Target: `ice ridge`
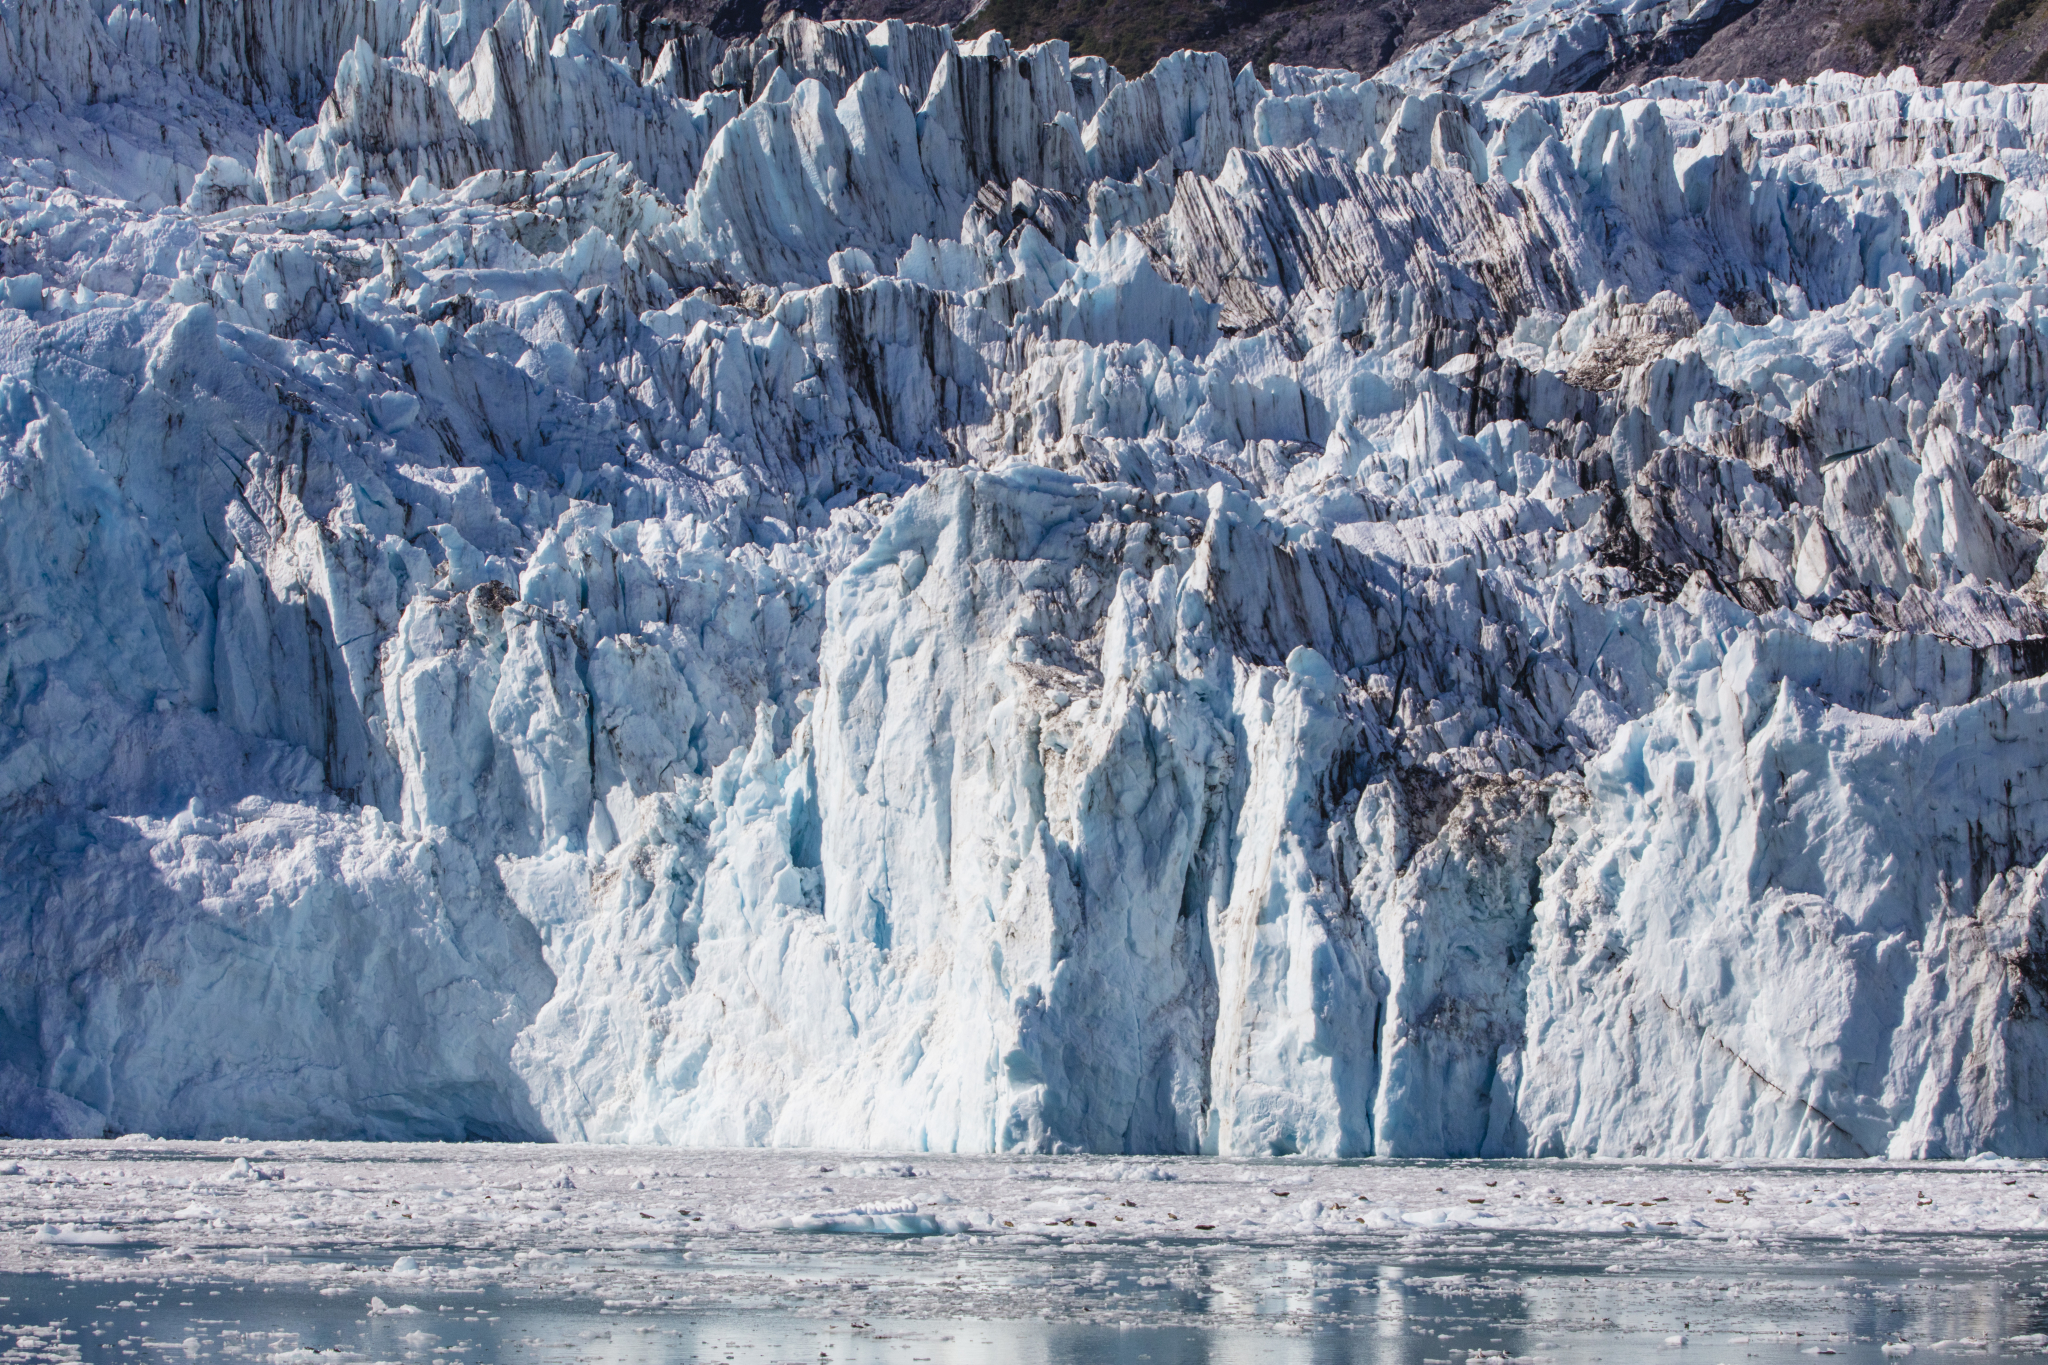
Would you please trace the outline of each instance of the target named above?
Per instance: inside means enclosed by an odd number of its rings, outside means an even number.
[[[1130,81],[1099,60],[904,24],[788,22],[735,44],[598,5],[489,0],[0,0],[0,868],[0,1128],[16,1134],[512,1137],[893,1149],[1451,1155],[1951,1156],[2048,1152],[2048,614],[2045,610],[2048,108],[2039,88],[1826,76],[1799,87],[1669,80],[1612,95],[1571,94],[1579,20],[1657,33],[1702,7],[1517,6],[1417,54],[1383,80],[1180,53]]]

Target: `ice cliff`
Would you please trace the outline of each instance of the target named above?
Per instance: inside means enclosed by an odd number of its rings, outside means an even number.
[[[892,23],[784,26],[741,44],[557,0],[0,0],[0,1128],[19,1134],[522,1137],[838,1147],[1360,1154],[2036,1154],[2048,1153],[2048,432],[2048,98],[2037,88],[1824,77],[1801,87],[1666,81],[1614,95],[1542,94],[1620,42],[1697,16],[1608,0],[1511,7],[1376,80],[1183,53],[1128,81],[1100,61]]]

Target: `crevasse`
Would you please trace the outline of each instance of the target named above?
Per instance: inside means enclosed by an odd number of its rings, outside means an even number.
[[[1509,8],[1412,55],[1385,80],[1179,53],[1130,81],[1099,60],[908,25],[789,22],[743,43],[593,5],[488,0],[0,0],[0,869],[0,1128],[16,1134],[513,1137],[906,1149],[1361,1154],[2021,1155],[2048,1152],[2048,701],[2045,581],[2048,106],[2039,89],[1825,76],[1799,88],[1667,80],[1611,96],[1542,93],[1693,13],[1591,0]]]

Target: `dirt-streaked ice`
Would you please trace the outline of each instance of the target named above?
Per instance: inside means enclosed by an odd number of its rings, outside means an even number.
[[[1099,60],[908,25],[787,23],[739,44],[583,3],[0,0],[0,806],[0,1127],[11,1133],[554,1139],[909,1150],[1358,1155],[2018,1156],[2048,1151],[2047,620],[2037,568],[2047,521],[2048,107],[2037,88],[1824,76],[1801,88],[1671,81],[1614,95],[1547,95],[1578,31],[1654,35],[1705,13],[1662,4],[1515,6],[1374,80],[1183,53],[1128,81]],[[844,1199],[786,1215],[865,1224],[914,1215]]]

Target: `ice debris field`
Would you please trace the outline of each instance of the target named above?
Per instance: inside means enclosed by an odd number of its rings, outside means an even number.
[[[0,0],[0,1129],[19,1137],[487,1138],[914,1151],[1352,1156],[2023,1157],[2048,1153],[2048,582],[2038,571],[2048,519],[2048,102],[2039,88],[1826,75],[1800,87],[1677,80],[1601,96],[1569,88],[1692,11],[1646,0],[1521,4],[1414,53],[1384,79],[1178,53],[1150,72],[903,23],[784,23],[746,41],[564,0]]]
[[[1392,1362],[1893,1359],[2048,1353],[2048,1266],[2042,1229],[2048,1167],[2004,1159],[1968,1163],[1416,1162],[938,1155],[905,1160],[822,1153],[571,1146],[127,1142],[0,1145],[0,1321],[17,1340],[9,1361],[219,1358],[301,1365],[348,1359],[581,1361],[783,1360]]]

